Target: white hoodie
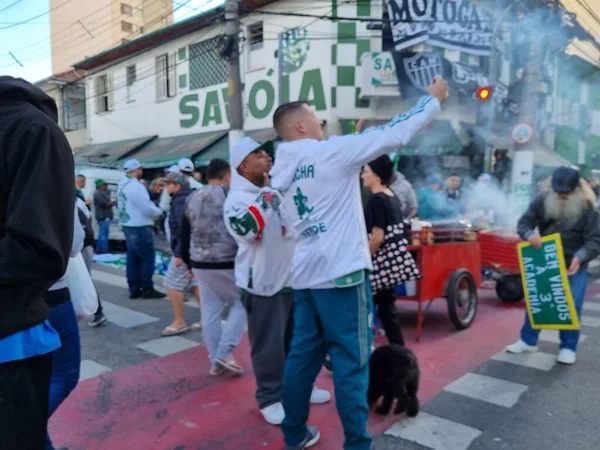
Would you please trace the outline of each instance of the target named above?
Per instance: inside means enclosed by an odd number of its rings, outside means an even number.
[[[297,289],[332,287],[333,281],[362,270],[372,270],[372,265],[360,193],[359,175],[362,167],[378,157],[405,145],[439,113],[440,101],[430,96],[425,96],[410,111],[397,116],[385,125],[359,134],[340,136],[321,141],[306,139],[283,143],[278,147],[275,163],[270,173],[272,187],[284,193],[284,205],[294,224],[296,244],[292,267],[292,288]]]
[[[122,226],[131,227],[144,227],[153,225],[153,220],[161,216],[163,211],[152,202],[147,189],[138,179],[127,176],[119,182],[118,195],[118,204],[119,216]]]
[[[287,228],[292,225],[281,206],[282,198],[278,192],[269,187],[260,188],[232,170],[232,179],[229,193],[224,205],[224,220],[228,231],[238,244],[238,249],[235,261],[235,277],[237,286],[253,294],[268,297],[273,296],[285,288],[289,288],[294,244],[293,236]]]

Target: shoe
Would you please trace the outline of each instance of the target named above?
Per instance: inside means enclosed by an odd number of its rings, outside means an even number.
[[[229,359],[217,358],[215,361],[216,365],[220,367],[225,369],[235,375],[241,375],[244,373],[244,369],[233,359]]]
[[[140,290],[136,290],[138,291],[130,292],[129,298],[132,299],[137,299],[141,297],[142,295],[142,291]]]
[[[272,425],[277,425],[275,426],[281,425],[285,418],[285,414],[283,406],[279,401],[266,407],[260,410],[261,414],[262,414],[266,422]]]
[[[513,344],[506,347],[506,352],[514,354],[533,353],[538,351],[538,347],[536,346],[532,346],[527,344],[521,340],[519,340],[519,341]]]
[[[164,294],[154,289],[142,292],[141,297],[143,299],[163,299],[167,296]]]
[[[309,426],[308,428],[308,432],[305,438],[298,445],[292,446],[286,445],[286,450],[302,450],[314,446],[319,440],[321,435],[317,427]]]
[[[576,353],[573,351],[569,349],[564,348],[559,351],[559,353],[557,357],[557,362],[563,364],[567,365],[571,365],[575,363],[576,361]]]
[[[210,369],[209,374],[211,376],[217,377],[218,376],[224,375],[227,371],[227,369],[220,367],[214,367]]]
[[[87,324],[91,327],[97,327],[101,325],[107,321],[107,320],[106,316],[102,313],[98,313],[93,316],[93,318]]]
[[[310,403],[317,404],[323,404],[329,402],[331,399],[331,395],[328,391],[320,389],[315,386],[314,385],[311,395],[310,399]]]

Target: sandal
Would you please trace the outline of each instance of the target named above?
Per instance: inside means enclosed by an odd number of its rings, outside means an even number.
[[[233,359],[229,360],[225,360],[218,357],[215,361],[218,365],[227,370],[237,375],[241,375],[244,371],[242,367],[234,360]]]
[[[193,331],[200,330],[202,329],[202,323],[203,322],[199,321],[190,326],[189,329]]]
[[[209,371],[209,375],[212,376],[220,376],[224,374],[224,373],[228,370],[223,367],[214,367]]]
[[[167,337],[179,335],[186,333],[189,330],[187,326],[184,326],[180,328],[176,328],[171,326],[168,326],[163,330],[161,334],[163,337]]]

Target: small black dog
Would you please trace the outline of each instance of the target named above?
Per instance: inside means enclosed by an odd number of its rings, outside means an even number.
[[[419,385],[420,372],[415,354],[405,347],[395,344],[389,344],[377,348],[372,354],[370,360],[370,380],[368,392],[369,409],[373,407],[383,395],[383,403],[374,410],[379,414],[386,415],[390,412],[394,398],[397,402],[393,414],[400,414],[406,411],[407,416],[414,417],[419,413],[420,405],[417,396]]]

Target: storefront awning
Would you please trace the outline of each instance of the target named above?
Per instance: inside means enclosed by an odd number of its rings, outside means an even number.
[[[160,168],[169,166],[175,164],[182,158],[189,158],[193,160],[195,156],[202,152],[227,135],[226,130],[206,133],[180,136],[161,138],[157,139],[142,149],[134,155],[141,163],[146,168]]]
[[[142,138],[89,145],[74,153],[74,160],[76,165],[96,166],[107,167],[113,167],[119,164],[118,161],[124,158],[142,148],[148,143],[156,139],[156,135]]]
[[[433,156],[449,154],[459,154],[463,149],[463,145],[449,120],[436,120],[431,123],[405,146],[398,150],[402,156]],[[376,119],[371,121],[366,121],[363,128],[363,131],[370,127],[379,126],[388,122]],[[341,123],[343,133],[347,134],[351,129],[350,125],[351,121],[343,120]]]
[[[211,145],[207,147],[193,159],[195,167],[207,166],[212,159],[219,158],[229,161],[229,140],[228,136],[224,136],[223,138],[216,141]],[[258,142],[262,143],[266,141],[273,140],[276,138],[276,132],[272,129],[261,129],[263,130],[246,131],[245,135]]]

